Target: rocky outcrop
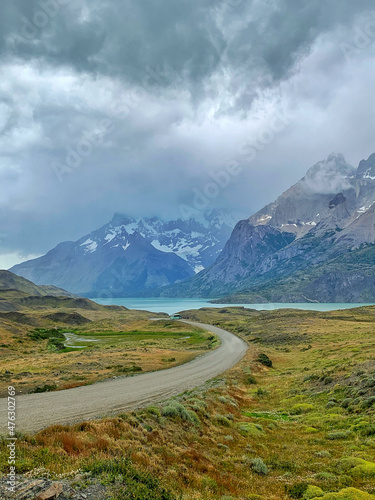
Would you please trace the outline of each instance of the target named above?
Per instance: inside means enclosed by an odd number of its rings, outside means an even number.
[[[72,481],[65,480],[59,481],[53,481],[49,479],[41,478],[29,478],[18,474],[15,479],[15,485],[14,492],[10,491],[6,476],[0,478],[0,499],[25,500],[103,500],[110,498],[110,493],[109,488],[105,487],[98,481],[89,481],[83,493],[70,486]],[[83,480],[82,474],[73,479],[75,483]]]

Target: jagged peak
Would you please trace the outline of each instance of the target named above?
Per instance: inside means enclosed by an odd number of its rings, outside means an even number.
[[[137,218],[134,218],[120,212],[116,212],[109,223],[114,227],[124,226],[135,223],[139,225],[145,224],[170,223],[179,223],[184,224],[189,223],[199,223],[207,228],[213,225],[217,226],[226,225],[233,228],[238,219],[236,218],[227,211],[218,208],[214,208],[201,212],[197,212],[196,216],[186,219],[180,218],[172,220],[167,219],[156,216],[149,216]]]
[[[375,153],[372,153],[367,160],[364,159],[360,161],[357,171],[357,179],[360,178],[365,178],[369,179],[374,180],[373,177],[375,178]]]
[[[345,157],[340,153],[331,153],[326,159],[319,162],[312,166],[307,172],[305,176],[301,179],[300,183],[309,191],[321,194],[327,194],[340,192],[351,188],[355,173],[355,170],[353,166],[346,162]]]
[[[115,227],[122,225],[125,225],[135,221],[136,220],[130,217],[125,214],[118,212],[116,212],[113,216],[111,222],[111,224]]]

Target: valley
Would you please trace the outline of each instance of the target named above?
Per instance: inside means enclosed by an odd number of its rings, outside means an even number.
[[[24,474],[22,485],[36,478],[44,478],[43,484],[61,483],[77,492],[87,495],[101,488],[100,497],[171,499],[218,499],[287,500],[295,498],[321,498],[325,500],[371,500],[375,497],[374,394],[374,335],[375,307],[327,312],[288,310],[258,311],[229,307],[224,309],[209,308],[181,312],[189,320],[209,323],[230,331],[245,340],[249,348],[244,358],[236,366],[202,386],[187,391],[165,402],[150,405],[145,408],[79,424],[53,426],[32,435],[18,434],[19,472]],[[5,443],[1,453],[6,454]]]
[[[6,311],[0,312],[0,395],[4,396],[11,381],[17,384],[19,393],[38,393],[72,388],[108,379],[168,368],[187,362],[198,355],[219,345],[216,337],[199,328],[175,321],[171,321],[167,315],[127,309],[121,306],[103,306],[84,298],[41,295],[28,295],[24,290],[29,288],[34,293],[41,293],[39,287],[6,271],[1,271],[0,276],[0,303]],[[3,284],[12,278],[14,289],[1,289]]]

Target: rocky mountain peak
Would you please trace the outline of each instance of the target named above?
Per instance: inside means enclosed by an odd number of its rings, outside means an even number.
[[[283,231],[294,233],[298,238],[303,236],[323,220],[327,223],[327,217],[335,216],[335,221],[339,215],[336,210],[334,215],[328,206],[332,203],[346,202],[345,208],[340,217],[347,217],[346,213],[355,209],[355,169],[347,162],[342,154],[332,153],[328,158],[317,163],[311,167],[303,178],[286,191],[273,202],[249,218],[250,222],[255,225],[267,225],[275,227]],[[336,193],[341,193],[343,199]]]
[[[366,160],[362,160],[359,164],[357,171],[357,176],[356,174],[357,179],[364,179],[375,180],[375,153],[374,153]]]
[[[354,186],[355,171],[354,167],[347,162],[342,154],[333,153],[328,156],[328,158],[317,163],[310,168],[300,182],[304,189],[313,193],[324,194],[329,194],[347,190]]]
[[[356,175],[356,202],[357,214],[359,215],[367,211],[375,199],[375,152],[366,160],[362,160],[359,164]]]
[[[215,261],[229,237],[234,226],[226,224],[226,214],[219,211],[211,211],[207,214],[201,213],[204,223],[194,219],[184,220],[164,220],[157,217],[133,218],[121,213],[115,213],[111,221],[74,242],[61,243],[42,257],[17,265],[13,269],[17,274],[31,279],[40,284],[49,282],[80,294],[88,294],[92,296],[103,293],[126,295],[159,286],[163,286],[186,279],[210,265]]]

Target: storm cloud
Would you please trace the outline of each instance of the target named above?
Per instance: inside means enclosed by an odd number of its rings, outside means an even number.
[[[236,218],[247,217],[304,175],[309,166],[339,150],[353,166],[374,151],[375,9],[371,1],[334,0],[330,2],[291,0],[188,0],[139,1],[117,0],[15,0],[1,3],[0,48],[0,267],[7,267],[26,256],[43,253],[62,240],[75,239],[106,222],[117,211],[134,216],[157,215],[176,218],[186,215],[184,208],[225,208]],[[220,187],[213,192],[213,183]]]

